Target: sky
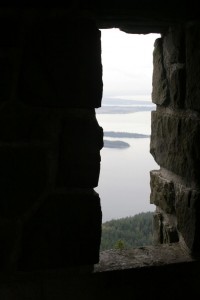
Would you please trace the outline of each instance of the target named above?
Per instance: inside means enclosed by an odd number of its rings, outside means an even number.
[[[106,98],[110,97],[111,98],[115,97],[133,100],[151,100],[152,82],[153,60],[154,41],[161,35],[157,34],[148,34],[144,35],[128,34],[115,28],[113,29],[107,29],[101,30],[102,55],[103,73],[103,97]]]

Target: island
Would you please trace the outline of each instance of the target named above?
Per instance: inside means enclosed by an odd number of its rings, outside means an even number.
[[[150,136],[151,135],[142,134],[134,133],[122,132],[106,131],[105,130],[104,135],[105,137],[120,138],[149,138]]]
[[[131,146],[127,143],[122,141],[117,140],[115,141],[108,140],[104,140],[104,147],[107,148],[113,148],[122,149],[130,147]]]

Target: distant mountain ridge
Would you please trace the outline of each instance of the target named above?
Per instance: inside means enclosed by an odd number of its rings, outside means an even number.
[[[151,101],[133,100],[124,99],[112,98],[104,98],[102,102],[102,106],[100,108],[96,109],[96,113],[103,114],[124,114],[137,112],[142,111],[150,111],[155,110],[155,103],[154,105]]]
[[[143,105],[141,106],[147,105],[151,105],[155,106],[155,104],[151,102],[153,101],[143,100],[134,100],[119,98],[103,98],[102,101],[102,106],[109,105],[130,105],[128,106],[135,105]]]
[[[108,131],[104,131],[104,137],[122,138],[148,138],[151,136],[149,135],[136,133],[122,132]]]

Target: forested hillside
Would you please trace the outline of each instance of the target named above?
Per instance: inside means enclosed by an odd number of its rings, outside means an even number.
[[[115,248],[122,249],[128,249],[134,247],[138,247],[152,244],[152,235],[153,231],[152,228],[152,224],[153,212],[147,212],[145,213],[140,213],[132,217],[128,217],[109,221],[102,224],[102,232],[101,247],[101,251]]]

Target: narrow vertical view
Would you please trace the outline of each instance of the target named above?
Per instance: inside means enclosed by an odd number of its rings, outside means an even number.
[[[151,111],[156,109],[151,100],[152,84],[153,58],[153,49],[155,40],[160,36],[159,34],[139,35],[127,34],[117,29],[111,29],[109,30],[101,30],[103,77],[103,92],[102,107],[95,110],[97,119],[104,132],[104,146],[101,152],[101,168],[99,184],[97,190],[100,195],[103,215],[101,250],[118,247],[118,245],[122,245],[126,248],[141,246],[152,243],[152,219],[155,206],[150,203],[150,170],[158,168],[149,150],[151,129]]]

